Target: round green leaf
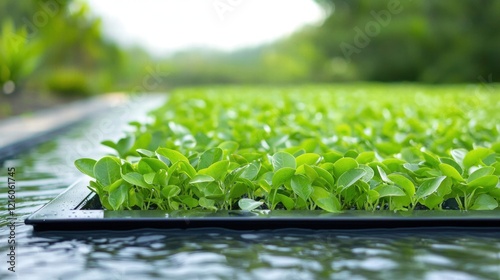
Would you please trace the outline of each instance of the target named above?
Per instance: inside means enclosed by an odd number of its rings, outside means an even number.
[[[93,172],[97,181],[104,186],[108,186],[116,181],[121,178],[121,172],[120,165],[117,160],[111,157],[104,157],[96,162],[94,166]]]
[[[349,170],[356,169],[359,165],[357,161],[351,158],[341,158],[334,163],[333,166],[334,167],[333,172],[336,178],[338,178],[343,174]]]
[[[295,169],[296,167],[296,163],[295,158],[291,154],[284,152],[278,152],[273,155],[272,160],[273,169],[275,172],[282,168],[286,167]]]
[[[286,167],[280,169],[273,174],[272,180],[272,184],[273,188],[276,188],[288,181],[291,180],[292,176],[296,173],[294,168]]]
[[[97,162],[96,160],[88,158],[82,158],[77,160],[76,160],[74,164],[75,164],[76,168],[83,173],[93,178],[95,178],[94,171],[94,167]]]

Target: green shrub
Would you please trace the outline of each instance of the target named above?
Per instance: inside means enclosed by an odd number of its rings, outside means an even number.
[[[69,69],[61,69],[51,73],[47,81],[47,86],[50,91],[61,96],[70,97],[77,96],[88,96],[92,94],[91,87],[84,72],[75,69],[67,68]]]

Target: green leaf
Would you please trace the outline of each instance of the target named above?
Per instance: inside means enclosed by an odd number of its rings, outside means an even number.
[[[181,190],[178,186],[174,185],[168,185],[161,190],[161,194],[166,198],[171,198],[177,196],[181,191]]]
[[[179,171],[182,173],[186,174],[189,178],[193,178],[197,174],[195,169],[191,165],[189,162],[180,161],[179,163],[178,161],[179,167]]]
[[[239,206],[241,210],[247,211],[251,211],[259,207],[263,204],[263,202],[252,200],[254,199],[243,198],[238,201],[238,206]]]
[[[436,193],[432,193],[426,197],[419,200],[420,203],[425,206],[432,210],[433,209],[434,209],[440,204],[443,202],[443,197],[438,196]]]
[[[436,193],[438,196],[443,198],[452,192],[452,189],[453,181],[451,178],[447,177],[440,185]]]
[[[310,196],[313,190],[310,180],[305,176],[303,175],[294,175],[291,179],[291,185],[293,192],[304,200],[307,201],[307,200]]]
[[[357,168],[359,166],[355,159],[349,158],[342,158],[338,160],[333,164],[334,168],[333,172],[335,176],[335,178],[338,178],[347,171],[350,170]]]
[[[225,141],[218,145],[218,148],[221,148],[224,152],[225,153],[229,154],[233,153],[237,151],[239,147],[239,145],[237,142],[233,141]]]
[[[376,191],[371,189],[365,194],[367,195],[367,199],[369,203],[373,203],[377,201],[380,197],[379,193]]]
[[[435,155],[429,152],[424,151],[423,153],[422,151],[422,156],[424,157],[425,161],[429,166],[434,167],[438,167],[440,163],[440,162]]]
[[[459,164],[462,169],[464,169],[464,165],[463,161],[465,157],[468,152],[467,150],[463,149],[454,149],[452,150],[451,151],[451,155],[455,162]]]
[[[421,158],[425,152],[420,151],[420,150],[415,147],[406,147],[402,149],[401,154],[401,159],[405,161],[406,162],[418,162],[422,159]]]
[[[97,161],[92,159],[86,158],[83,158],[76,160],[74,164],[79,171],[93,178],[95,178],[94,171],[94,167],[97,162]]]
[[[292,198],[289,197],[281,194],[277,194],[276,197],[275,202],[280,202],[284,205],[287,210],[291,210],[294,208],[295,204]]]
[[[145,132],[143,133],[135,139],[134,144],[128,149],[132,151],[137,151],[138,149],[142,149],[147,148],[150,143],[152,139],[152,134],[148,132]]]
[[[108,199],[109,203],[113,210],[117,210],[121,209],[127,198],[128,192],[128,188],[127,186],[122,184],[117,188],[110,192]]]
[[[259,162],[254,162],[249,164],[244,167],[244,171],[241,173],[240,177],[250,180],[253,180],[258,174],[260,170],[261,166]]]
[[[153,184],[155,180],[156,174],[157,173],[151,172],[153,173],[148,173],[143,175],[144,181],[148,184]]]
[[[198,200],[192,197],[185,195],[183,196],[177,196],[182,203],[186,205],[190,208],[193,208],[198,206],[199,204]]]
[[[356,159],[359,154],[357,151],[353,150],[349,150],[344,153],[344,157],[349,157],[355,159]]]
[[[142,206],[140,202],[139,204],[139,199],[137,197],[137,193],[136,193],[134,188],[129,188],[128,193],[128,203],[129,207],[137,206],[140,207]]]
[[[205,197],[209,198],[210,199],[214,199],[219,200],[224,198],[224,194],[221,189],[219,185],[215,182],[210,182],[212,183],[208,183],[203,190]]]
[[[118,188],[120,186],[124,183],[124,180],[123,179],[119,179],[112,184],[103,188],[103,190],[108,191],[106,192],[111,192]]]
[[[125,156],[131,149],[132,148],[135,141],[135,137],[134,135],[130,135],[121,139],[116,143],[116,147],[115,147],[120,156],[121,157],[125,157]]]
[[[211,165],[207,168],[200,170],[197,172],[200,174],[208,175],[212,177],[216,180],[221,180],[228,172],[228,168],[230,164],[231,163],[227,160],[223,160],[215,163]]]
[[[248,192],[248,187],[246,184],[242,183],[235,183],[231,188],[229,193],[229,197],[230,199],[239,198]]]
[[[359,180],[365,176],[366,172],[364,169],[357,168],[349,170],[340,176],[337,183],[338,187],[342,190],[348,188],[354,184]]]
[[[328,187],[331,189],[333,188],[335,184],[333,176],[329,172],[322,168],[317,166],[313,166],[313,168],[321,178],[322,178],[328,183]]]
[[[120,165],[117,161],[118,159],[107,156],[97,161],[94,166],[93,172],[97,181],[104,186],[108,186],[116,181],[121,178],[121,172]]]
[[[295,158],[291,154],[284,152],[278,152],[273,155],[272,160],[273,169],[275,172],[281,169],[286,167],[295,169],[296,167],[296,163]]]
[[[212,177],[208,175],[198,174],[191,179],[189,183],[192,184],[196,184],[201,183],[212,182],[216,180]]]
[[[403,189],[407,196],[412,197],[414,196],[415,192],[415,187],[412,181],[405,177],[405,176],[398,174],[394,173],[388,175],[388,178],[397,185]]]
[[[343,158],[343,154],[335,151],[331,151],[324,154],[323,156],[326,162],[330,163],[334,163],[340,159]]]
[[[223,152],[224,151],[220,148],[217,147],[207,150],[200,156],[200,160],[199,160],[197,169],[200,170],[208,167],[214,163],[222,160]]]
[[[360,164],[365,164],[371,162],[375,159],[375,152],[371,151],[361,152],[356,158],[356,161]]]
[[[495,175],[488,175],[476,179],[472,181],[467,183],[467,186],[472,188],[473,187],[485,187],[483,188],[493,187],[497,185],[499,180],[499,177]]]
[[[155,157],[155,153],[151,151],[144,149],[137,149],[136,152],[147,157],[151,158]]]
[[[442,163],[447,164],[451,166],[455,169],[456,169],[459,174],[463,174],[463,169],[457,162],[450,158],[445,157],[441,157],[440,159]]]
[[[299,156],[295,159],[296,161],[296,166],[300,166],[305,164],[310,165],[315,165],[320,162],[321,157],[319,154],[313,153],[306,153]]]
[[[169,166],[178,162],[179,161],[181,161],[189,163],[189,161],[184,155],[179,152],[178,151],[166,148],[158,148],[155,153],[161,161],[165,162]]]
[[[137,167],[136,169],[139,173],[143,174],[152,173],[156,172],[150,166],[141,159],[137,164]],[[127,171],[126,173],[128,173]]]
[[[450,165],[443,163],[439,164],[439,166],[440,169],[443,174],[460,182],[464,182],[465,181],[460,174],[455,168]]]
[[[493,151],[489,149],[480,147],[468,152],[465,156],[463,160],[463,163],[466,168],[470,168],[470,167],[479,163],[483,159],[492,153],[493,153]]]
[[[151,186],[145,182],[143,175],[139,173],[135,172],[129,172],[131,173],[124,174],[122,177],[125,181],[133,185],[149,189],[151,188]]]
[[[481,194],[475,199],[473,206],[469,209],[476,210],[493,210],[497,208],[498,206],[498,202],[491,196],[487,194]]]
[[[280,186],[291,179],[295,173],[295,168],[285,167],[280,169],[273,174],[272,180],[272,184],[273,188],[276,188]]]
[[[407,163],[404,161],[399,159],[393,158],[389,158],[382,161],[382,163],[386,166],[389,171],[389,173],[392,173],[400,171],[400,170],[404,168],[402,167],[404,163]]]
[[[377,170],[383,182],[390,183],[392,183],[390,179],[388,177],[385,171],[382,167],[378,166],[377,165]]]
[[[155,184],[162,185],[160,186],[164,186],[168,185],[168,182],[170,178],[168,178],[168,175],[166,170],[160,169],[156,174],[155,180]]]
[[[216,211],[217,209],[217,207],[215,207],[215,201],[211,199],[208,199],[204,197],[203,197],[199,199],[199,205],[204,208],[207,209]]]
[[[362,178],[362,181],[367,182],[368,182],[374,177],[374,173],[373,169],[368,166],[364,165],[360,165],[359,168],[365,170],[366,173],[365,174]]]
[[[154,172],[157,172],[162,169],[164,170],[168,170],[168,166],[162,161],[158,159],[154,158],[141,158],[140,162],[139,163],[147,164]]]
[[[418,188],[416,192],[417,199],[425,197],[431,194],[436,192],[442,182],[445,180],[446,176],[440,176],[435,178],[431,179],[424,180],[423,182]]]
[[[467,183],[469,183],[482,177],[486,176],[491,175],[494,173],[495,169],[496,168],[492,167],[487,166],[489,167],[484,167],[476,169],[475,171],[471,173],[467,179]]]
[[[379,151],[383,153],[388,155],[392,155],[400,152],[401,151],[401,147],[398,143],[390,142],[378,142],[380,143],[376,143],[375,146],[377,149]]]
[[[311,196],[312,199],[317,206],[326,211],[331,212],[339,212],[341,211],[341,207],[340,203],[337,198],[330,193],[324,189],[320,187],[313,187],[313,192]]]
[[[300,166],[299,166],[297,170],[301,170],[301,172],[296,172],[298,173],[306,175],[311,181],[312,182],[314,182],[319,176],[317,172],[309,165],[305,164],[304,164]]]
[[[406,196],[406,194],[403,190],[398,187],[394,185],[386,185],[382,184],[375,188],[374,190],[378,192],[380,198],[385,197],[393,197]]]

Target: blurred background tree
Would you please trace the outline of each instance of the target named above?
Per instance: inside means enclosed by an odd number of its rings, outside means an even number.
[[[209,82],[214,83],[295,83],[312,82],[373,81],[393,82],[404,81],[430,83],[463,83],[500,82],[500,18],[496,13],[500,8],[500,1],[488,0],[478,0],[435,1],[431,0],[411,1],[390,0],[386,1],[354,0],[315,0],[326,10],[327,15],[321,25],[305,27],[288,37],[268,45],[234,52],[230,54],[189,51],[169,61],[173,66],[172,84],[185,84],[190,82],[201,83]],[[395,11],[391,11],[392,4]]]
[[[360,28],[364,33],[372,21],[380,28],[376,36],[369,36],[369,43],[350,57],[356,73],[356,79],[383,81],[414,81],[432,83],[448,83],[479,82],[478,77],[492,76],[496,82],[500,80],[500,54],[498,50],[500,46],[500,18],[497,13],[500,9],[500,2],[492,0],[479,0],[435,1],[429,0],[413,1],[317,0],[334,10],[317,30],[315,41],[320,51],[331,59],[344,56],[339,46],[344,42],[352,44],[356,33],[354,28]],[[400,13],[390,13],[388,7],[392,2],[399,7]],[[382,20],[373,14],[389,14],[389,21]]]

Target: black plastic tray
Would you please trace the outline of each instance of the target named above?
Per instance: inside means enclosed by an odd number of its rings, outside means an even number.
[[[75,183],[53,200],[27,218],[24,223],[34,226],[34,230],[126,230],[144,228],[177,228],[182,229],[191,228],[214,227],[242,230],[291,228],[322,229],[370,229],[393,228],[438,227],[490,227],[500,228],[500,210],[484,211],[468,211],[450,210],[436,211],[418,210],[410,212],[375,211],[346,211],[342,213],[330,213],[322,211],[287,211],[283,210],[235,211],[215,211],[192,210],[174,211],[144,210],[131,211],[81,210],[95,199],[95,195],[87,187],[89,179],[85,178]]]

